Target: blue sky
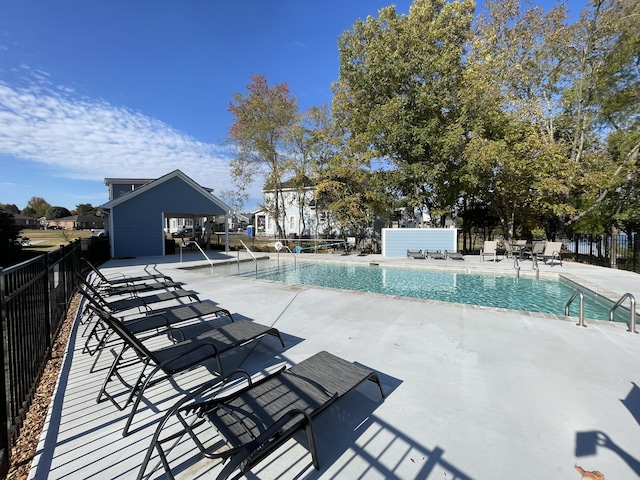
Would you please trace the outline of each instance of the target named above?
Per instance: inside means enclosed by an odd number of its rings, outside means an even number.
[[[411,0],[242,0],[226,1],[112,0],[105,2],[81,1],[20,0],[0,2],[0,203],[16,204],[22,210],[32,196],[43,197],[49,204],[70,209],[81,203],[102,204],[108,200],[104,177],[156,178],[178,168],[202,185],[213,189],[216,196],[231,188],[228,166],[231,154],[224,142],[233,119],[227,109],[234,92],[245,93],[252,74],[264,74],[271,84],[287,82],[301,110],[331,101],[330,85],[338,76],[337,38],[359,18],[377,14],[379,9],[393,3],[400,13],[407,13]],[[243,210],[254,209],[260,199],[262,182],[257,180],[250,193],[252,198]],[[584,2],[569,2],[573,14],[578,12]],[[579,3],[575,13],[570,3]]]

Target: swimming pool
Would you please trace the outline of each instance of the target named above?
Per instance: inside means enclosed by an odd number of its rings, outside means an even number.
[[[542,279],[523,277],[501,273],[470,273],[458,271],[418,269],[378,265],[360,265],[324,262],[298,262],[297,266],[290,263],[272,264],[266,268],[261,266],[256,273],[252,265],[250,271],[240,272],[239,275],[258,279],[295,284],[326,287],[456,303],[534,312],[564,316],[566,304],[576,289],[575,285],[560,278]],[[583,289],[585,319],[609,320],[609,311],[613,304],[608,300]],[[617,309],[615,320],[621,322],[628,321],[628,312],[623,309]],[[571,306],[570,315],[578,316],[579,303],[576,299]]]

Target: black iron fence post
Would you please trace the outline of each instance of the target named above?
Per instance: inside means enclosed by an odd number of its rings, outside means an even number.
[[[0,441],[0,478],[6,478],[9,468],[9,457],[10,453],[9,442],[9,427],[12,423],[9,417],[9,404],[8,406],[10,388],[9,381],[9,375],[7,374],[8,358],[8,341],[6,333],[6,324],[7,318],[6,305],[4,300],[5,296],[5,278],[3,274],[3,268],[0,267],[0,349],[0,383],[2,387],[0,390],[0,420],[1,424]]]
[[[638,267],[638,256],[640,256],[640,242],[638,242],[638,233],[634,231],[631,235],[631,243],[633,246],[633,271],[637,273],[640,269]]]

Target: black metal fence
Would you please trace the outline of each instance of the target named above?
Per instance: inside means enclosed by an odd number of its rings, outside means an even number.
[[[0,389],[0,420],[2,428],[0,432],[0,478],[4,478],[8,470],[11,448],[20,433],[20,428],[33,399],[37,385],[51,352],[55,337],[64,318],[75,287],[75,272],[82,272],[80,261],[82,256],[98,263],[109,258],[108,238],[91,238],[76,241],[55,251],[4,269],[0,268],[0,329],[1,339],[0,376],[4,388]]]
[[[572,256],[575,261],[614,268],[632,271],[640,274],[640,245],[637,231],[630,234],[622,233],[615,235],[576,235],[573,237],[565,240],[565,246]]]

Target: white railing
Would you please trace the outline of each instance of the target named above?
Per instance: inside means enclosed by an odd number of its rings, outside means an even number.
[[[195,241],[189,241],[187,242],[181,242],[179,246],[180,246],[180,263],[182,263],[183,259],[183,248],[185,248],[191,245],[195,245],[199,251],[203,254],[204,258],[208,261],[211,267],[211,271],[213,274],[213,271],[214,265],[212,261],[206,254],[202,249],[200,245]]]
[[[254,263],[256,276],[258,272],[258,264],[257,259],[253,253],[246,245],[242,240],[239,240],[239,241],[250,255],[252,258]],[[240,265],[240,251],[238,250],[237,261],[238,269],[239,271]]]

